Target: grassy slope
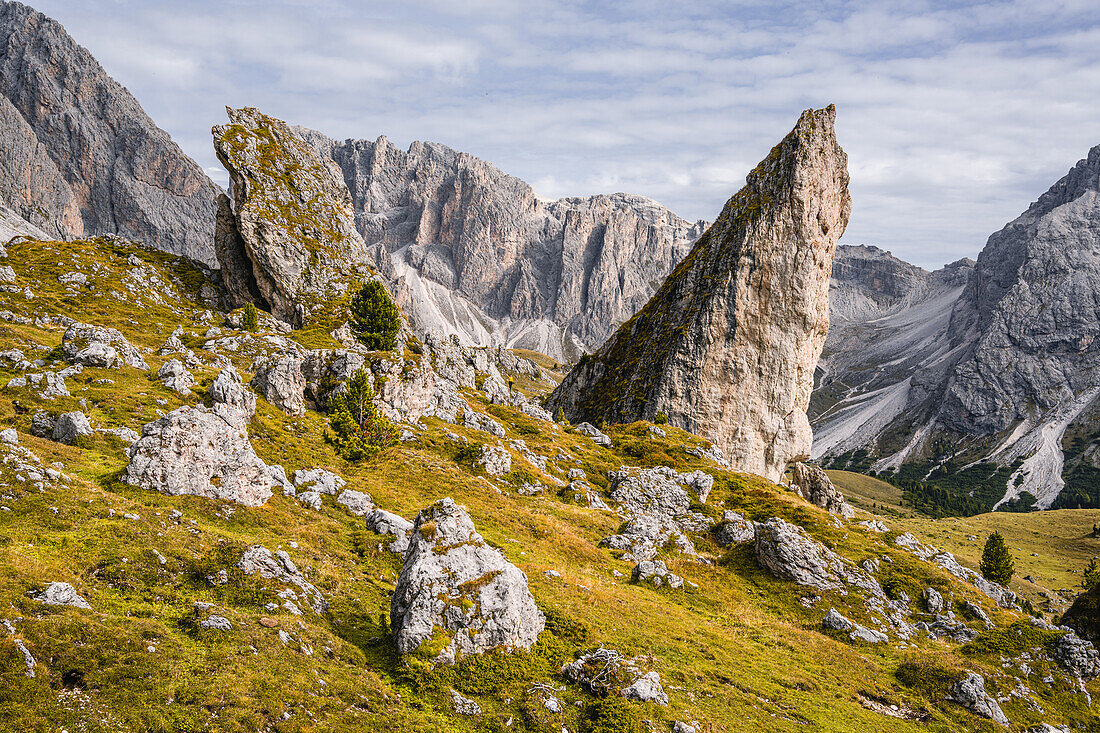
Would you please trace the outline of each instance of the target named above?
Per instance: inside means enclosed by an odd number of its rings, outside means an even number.
[[[842,470],[826,470],[833,483],[838,487],[853,506],[876,514],[910,516],[915,513],[913,509],[901,505],[902,490],[888,483],[866,475]]]
[[[723,552],[703,535],[694,541],[712,565],[669,554],[671,568],[700,587],[677,592],[629,583],[630,566],[597,544],[620,524],[616,516],[572,505],[551,493],[529,498],[474,471],[466,450],[446,437],[452,431],[476,444],[491,436],[429,419],[419,441],[392,449],[368,465],[346,465],[322,442],[323,417],[315,413],[291,419],[261,400],[249,433],[259,455],[288,469],[323,465],[339,472],[381,506],[408,516],[445,494],[466,505],[482,534],[527,573],[537,602],[560,622],[535,655],[517,657],[462,680],[426,675],[391,655],[385,616],[400,561],[330,497],[317,513],[280,494],[261,508],[249,509],[192,497],[168,497],[119,484],[115,478],[126,460],[121,442],[101,435],[76,448],[28,436],[30,417],[39,406],[56,413],[82,406],[95,425],[139,427],[162,410],[200,401],[215,369],[194,370],[203,383],[183,399],[138,370],[88,370],[67,382],[74,397],[45,402],[29,390],[0,390],[0,423],[20,429],[20,440],[48,464],[59,460],[72,480],[39,492],[0,466],[0,493],[11,512],[0,512],[0,618],[18,618],[17,631],[39,661],[37,678],[24,677],[22,660],[7,634],[0,631],[0,730],[521,730],[576,731],[595,700],[552,674],[552,665],[598,643],[651,658],[672,701],[669,708],[631,703],[629,713],[667,730],[671,719],[700,720],[704,731],[835,731],[1000,730],[943,700],[936,670],[980,669],[995,690],[1014,686],[994,657],[964,657],[950,644],[918,640],[913,648],[857,646],[819,632],[819,619],[831,605],[867,623],[860,604],[831,592],[812,610],[798,604],[802,591],[759,570],[746,547]],[[609,428],[616,447],[608,452],[579,435],[541,425],[509,408],[481,404],[543,456],[567,452],[576,462],[557,461],[558,475],[576,464],[596,482],[621,464],[703,468],[719,479],[704,511],[733,508],[757,520],[778,514],[798,523],[854,561],[886,554],[895,560],[891,574],[912,594],[929,584],[981,603],[984,597],[884,543],[885,537],[834,527],[830,517],[764,480],[724,472],[682,451],[694,438],[672,428],[667,439],[651,439],[645,424]],[[173,273],[184,295],[198,288],[195,272],[172,258],[100,244],[13,245],[9,261],[37,298],[0,294],[0,310],[59,313],[117,327],[139,346],[157,347],[177,323],[204,332],[203,308],[167,290],[162,304],[131,296],[115,299],[129,253],[155,264],[167,282]],[[236,573],[226,586],[210,586],[202,577],[233,564],[245,546],[255,543],[285,549],[332,604],[327,617],[263,611],[274,591]],[[1043,699],[1045,717],[1011,701],[1004,709],[1019,724],[1089,720],[1077,697],[1062,690]],[[92,605],[92,611],[44,606],[27,598],[27,591],[52,580],[71,582]],[[0,347],[57,346],[61,329],[0,325]],[[55,278],[73,267],[74,253],[85,271],[98,264],[95,288],[70,298]],[[236,625],[229,634],[198,629],[192,609],[195,599],[210,602]],[[486,710],[478,718],[460,718],[449,711],[448,684],[466,685]],[[899,720],[860,705],[860,696],[928,712],[928,724]],[[534,681],[564,686],[565,712],[551,716],[530,689]],[[929,684],[900,684],[894,671],[920,658]],[[293,636],[286,647],[277,639],[280,628]],[[242,353],[236,365],[247,373],[250,357]],[[153,372],[166,357],[146,356]],[[264,615],[275,619],[278,629],[258,624]],[[0,368],[0,384],[16,373]],[[989,609],[1003,623],[1013,616]],[[516,455],[515,465],[537,473]]]

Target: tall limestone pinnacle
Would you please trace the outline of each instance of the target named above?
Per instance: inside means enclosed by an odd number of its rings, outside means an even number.
[[[219,200],[215,248],[227,291],[235,306],[252,300],[278,317],[300,327],[346,292],[349,282],[370,274],[366,249],[354,223],[351,196],[336,165],[321,156],[286,124],[253,108],[226,109],[231,123],[212,128],[216,154],[230,174],[233,204],[223,195]]]
[[[642,310],[623,325],[600,350],[582,360],[548,399],[550,408],[574,420],[622,422],[654,418],[658,410],[667,414],[670,423],[710,439],[737,469],[778,481],[789,462],[808,458],[812,436],[806,413],[813,385],[813,372],[828,331],[828,293],[832,259],[851,212],[846,156],[834,137],[835,107],[804,111],[795,127],[747,177],[747,185],[728,201],[720,216]]]

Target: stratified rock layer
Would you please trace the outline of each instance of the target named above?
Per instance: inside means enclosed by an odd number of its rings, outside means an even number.
[[[254,301],[277,317],[300,327],[346,291],[349,281],[368,275],[366,250],[354,224],[351,197],[338,169],[331,161],[325,159],[284,123],[252,108],[226,109],[231,124],[215,126],[212,131],[217,155],[230,174],[234,208],[227,212],[228,200],[220,200],[216,249],[225,277],[225,286],[234,305]]]
[[[670,423],[710,439],[736,468],[777,481],[789,462],[808,458],[812,436],[806,416],[815,368],[828,328],[828,285],[833,254],[850,212],[846,155],[837,143],[834,132],[835,108],[804,112],[794,130],[748,175],[747,185],[727,203],[720,217],[664,283],[658,293],[598,351],[580,362],[548,400],[552,414],[560,408],[572,421],[630,422],[666,413]]]
[[[86,49],[78,45],[60,24],[18,2],[0,3],[0,149],[0,203],[52,237],[71,238],[112,233],[214,265],[212,242],[217,187],[145,113],[131,94],[108,75]]]

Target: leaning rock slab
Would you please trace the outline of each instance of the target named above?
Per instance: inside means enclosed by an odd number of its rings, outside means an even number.
[[[446,497],[425,509],[416,518],[391,604],[391,620],[399,653],[413,653],[442,634],[446,642],[434,659],[452,664],[461,654],[477,654],[496,648],[531,649],[545,625],[545,617],[537,607],[528,588],[526,575],[506,559],[502,552],[488,545],[477,532],[465,510]]]
[[[809,459],[812,435],[807,416],[814,372],[829,328],[829,288],[832,258],[851,211],[846,157],[834,134],[835,108],[804,111],[795,127],[747,177],[747,185],[729,200],[717,221],[703,234],[649,302],[594,353],[583,358],[547,400],[547,408],[574,421],[621,423],[655,419],[658,410],[667,414],[669,423],[710,440],[738,471],[756,473],[777,483],[789,463]]]
[[[817,466],[801,462],[792,464],[791,468],[792,476],[790,484],[791,488],[803,498],[810,502],[831,512],[839,515],[848,521],[854,517],[854,510],[841,493],[834,485],[824,470]]]

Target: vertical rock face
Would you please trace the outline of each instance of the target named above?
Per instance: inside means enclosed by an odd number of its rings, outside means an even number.
[[[0,202],[51,236],[69,238],[114,233],[213,265],[212,240],[217,188],[148,116],[129,92],[108,76],[94,58],[68,35],[60,24],[18,2],[0,2],[0,147]]]
[[[890,265],[902,286],[893,301],[877,299],[879,310],[855,305],[876,301],[875,288],[885,278],[876,278],[869,267],[851,265],[837,275],[832,311],[836,327],[826,346],[812,412],[816,434],[813,457],[826,460],[859,449],[867,449],[878,471],[911,463],[932,465],[946,461],[964,444],[966,453],[958,462],[971,464],[981,460],[1007,467],[1003,503],[1028,491],[1038,508],[1094,502],[1087,492],[1057,498],[1076,470],[1083,473],[1075,492],[1088,487],[1100,444],[1095,415],[1100,411],[1100,189],[1100,145],[1016,219],[991,236],[976,263],[965,260],[947,266],[906,287],[905,263]],[[1063,451],[1063,442],[1073,447],[1072,454]]]
[[[597,352],[582,360],[549,398],[552,413],[560,407],[571,420],[622,422],[652,418],[662,410],[673,424],[710,439],[731,461],[734,468],[778,480],[789,462],[808,458],[812,436],[806,416],[816,363],[828,330],[828,287],[833,254],[851,211],[845,155],[834,134],[835,108],[804,112],[792,132],[748,175],[747,185],[727,203],[720,217],[663,284],[657,294]]]
[[[285,123],[251,108],[226,110],[231,122],[212,129],[216,153],[230,175],[234,206],[231,210],[226,199],[219,202],[217,256],[226,274],[225,284],[233,300],[239,302],[258,299],[260,304],[278,317],[300,326],[346,290],[349,281],[368,273],[366,250],[354,224],[351,197],[339,171],[331,161],[324,159]]]
[[[300,133],[321,153],[339,164],[355,205],[355,224],[374,253],[378,269],[389,277],[402,307],[419,330],[458,336],[463,344],[533,348],[559,359],[590,351],[648,300],[661,281],[685,255],[704,228],[703,222],[689,223],[647,198],[625,194],[548,201],[536,195],[528,184],[477,158],[434,143],[414,142],[406,153],[385,139],[334,141],[304,128]]]

